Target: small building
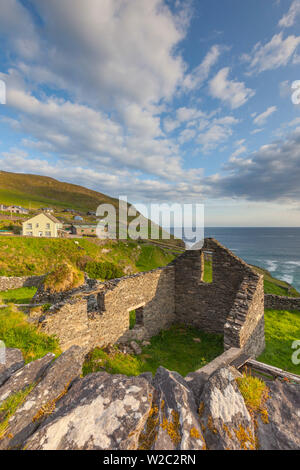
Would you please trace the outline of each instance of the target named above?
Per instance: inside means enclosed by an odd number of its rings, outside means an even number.
[[[12,205],[8,206],[2,206],[6,208],[2,210],[4,210],[12,213],[19,214],[29,214],[29,210],[24,208],[20,206],[15,205]]]
[[[71,229],[71,233],[74,235],[81,236],[97,236],[96,229],[97,229],[97,225],[79,224],[75,224],[77,225],[72,225]]]
[[[42,208],[41,210],[44,212],[49,213],[53,213],[54,211],[54,209],[52,208]]]
[[[77,215],[74,217],[75,222],[76,221],[83,221],[83,218],[81,216]]]
[[[60,231],[63,227],[62,223],[52,215],[48,213],[42,212],[30,218],[23,222],[22,226],[24,227],[22,232],[23,236],[41,237],[51,237],[56,238],[60,236]]]
[[[8,206],[4,205],[5,204],[0,204],[0,211],[7,211],[8,210]]]

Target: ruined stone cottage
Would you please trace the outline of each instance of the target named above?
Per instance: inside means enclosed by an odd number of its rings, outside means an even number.
[[[35,302],[48,301],[55,303],[47,314],[38,319],[42,329],[48,334],[56,334],[59,338],[61,347],[64,351],[74,344],[89,350],[96,346],[102,346],[119,342],[148,339],[176,322],[191,325],[206,332],[224,334],[224,350],[234,347],[243,349],[249,355],[258,356],[265,348],[264,331],[264,300],[263,277],[259,275],[248,265],[214,239],[205,239],[202,249],[186,251],[168,266],[112,280],[104,283],[88,280],[83,287],[53,297],[41,287],[35,297]],[[212,259],[213,282],[204,282],[204,260],[207,255]],[[136,326],[129,330],[129,312],[136,309]]]

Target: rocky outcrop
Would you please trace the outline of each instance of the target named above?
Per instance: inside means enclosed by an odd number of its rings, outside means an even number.
[[[158,427],[157,436],[153,446],[154,450],[202,450],[206,448],[201,429],[194,396],[184,379],[176,372],[171,372],[162,367],[159,367],[153,381],[153,385],[158,393],[157,403],[158,417]]]
[[[26,449],[36,450],[75,449],[103,450],[108,449],[128,450],[137,449],[139,435],[143,428],[151,408],[153,392],[153,388],[146,379],[138,377],[112,376],[106,373],[95,373],[88,376],[74,384],[67,396],[63,399],[56,413],[49,417],[43,425],[25,444]]]
[[[267,382],[268,394],[264,403],[264,414],[249,412],[235,380],[242,375],[226,362],[231,359],[228,351],[203,371],[185,378],[160,366],[154,378],[149,371],[136,377],[130,377],[99,372],[80,378],[83,353],[79,347],[73,346],[54,361],[52,353],[23,367],[19,350],[10,350],[4,368],[10,371],[0,389],[0,400],[4,400],[17,391],[26,390],[23,400],[9,420],[4,434],[0,435],[0,449],[56,450],[60,449],[115,450],[182,450],[299,449],[299,419],[300,399],[299,386],[278,381]],[[18,365],[19,371],[10,372]]]
[[[64,353],[46,370],[45,374],[38,383],[28,395],[23,403],[17,410],[10,420],[5,436],[0,443],[0,449],[9,448],[19,448],[23,443],[38,427],[48,413],[53,411],[58,400],[67,392],[70,385],[80,374],[82,366],[79,359],[80,347],[74,346]]]
[[[5,400],[15,393],[22,391],[28,386],[37,381],[43,374],[47,368],[53,360],[55,356],[53,353],[49,353],[42,358],[32,362],[23,367],[14,373],[4,384],[0,389],[0,405]]]
[[[5,353],[5,364],[0,364],[0,386],[16,371],[19,369],[24,366],[24,360],[21,352],[19,349],[11,348],[6,348]]]
[[[268,419],[264,422],[258,417],[258,442],[259,448],[267,450],[291,450],[300,449],[300,394],[299,385],[288,384],[278,381],[268,383],[269,393],[269,398],[266,404]]]
[[[236,370],[231,367],[221,369],[211,376],[207,383],[205,384],[200,403],[199,411],[203,433],[208,449],[213,450],[254,450],[256,445],[255,440],[254,425],[247,409],[243,398],[239,390],[235,379],[240,375]]]

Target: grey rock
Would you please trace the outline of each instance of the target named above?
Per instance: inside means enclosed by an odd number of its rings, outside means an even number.
[[[79,360],[81,347],[73,346],[61,355],[47,370],[43,378],[27,396],[24,402],[10,419],[6,435],[0,442],[0,449],[8,449],[20,448],[25,440],[33,433],[49,413],[53,412],[56,406],[57,401],[67,392],[68,388],[75,378],[79,376],[82,368],[82,364]]]
[[[53,360],[56,355],[49,353],[42,358],[27,364],[22,368],[15,372],[4,384],[0,389],[0,404],[5,400],[15,393],[24,390],[28,386],[38,380],[42,375]]]
[[[258,417],[258,438],[259,448],[265,450],[300,450],[300,389],[299,385],[288,384],[277,381],[267,383],[269,390],[269,398],[266,405],[268,416],[268,423],[264,423],[260,417]]]
[[[189,373],[185,378],[185,380],[188,384],[189,388],[193,391],[196,401],[198,407],[200,403],[200,398],[203,391],[204,386],[208,380],[215,372],[223,367],[225,367],[242,354],[242,350],[238,348],[230,348],[222,354],[207,364],[203,367],[194,372]]]
[[[250,415],[247,409],[243,398],[238,388],[236,381],[236,369],[229,367],[220,369],[211,376],[205,386],[201,398],[199,410],[201,425],[208,450],[245,450],[250,449],[254,450],[256,445],[255,439],[254,428]]]
[[[142,349],[140,347],[135,341],[131,341],[130,346],[132,350],[133,350],[136,355],[140,355],[142,353]]]
[[[151,408],[153,389],[146,379],[139,377],[128,377],[121,375],[110,375],[104,372],[90,374],[76,382],[62,401],[58,410],[46,420],[33,436],[29,438],[25,445],[26,449],[36,450],[41,449],[57,450],[61,449],[72,450],[78,449],[99,450],[133,450],[138,448],[139,435],[143,428]]]
[[[0,386],[16,371],[24,366],[24,361],[22,353],[19,349],[13,348],[6,348],[5,355],[5,364],[0,364]]]
[[[205,443],[200,426],[194,395],[183,378],[176,372],[171,372],[162,367],[159,367],[153,380],[153,384],[158,394],[158,413],[159,421],[157,437],[153,448],[156,450],[200,450],[205,448]]]

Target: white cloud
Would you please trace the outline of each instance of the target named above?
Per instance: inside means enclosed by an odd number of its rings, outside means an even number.
[[[202,63],[197,67],[191,73],[186,76],[183,82],[183,87],[188,90],[192,90],[200,87],[203,83],[209,76],[210,72],[212,68],[217,62],[221,54],[222,50],[225,50],[225,48],[218,45],[213,45],[209,51],[206,55]]]
[[[206,123],[205,132],[200,133],[197,138],[197,142],[201,145],[204,153],[210,152],[212,150],[216,148],[221,144],[228,140],[228,139],[233,133],[233,126],[237,124],[238,120],[231,116],[227,116],[222,118],[215,118],[209,122]]]
[[[39,30],[35,28],[27,10],[14,0],[1,0],[1,25],[5,25],[6,39],[19,56],[18,64],[31,80],[41,83],[51,83],[53,86],[66,89],[78,99],[93,105],[118,106],[121,99],[136,103],[143,107],[160,100],[170,98],[183,78],[185,67],[180,55],[175,55],[174,50],[184,35],[186,19],[171,12],[161,0],[88,0],[84,2],[80,0],[52,0],[51,2],[36,0],[31,1],[43,22],[43,28]]]
[[[215,77],[209,82],[209,88],[211,96],[219,99],[229,105],[233,109],[238,108],[247,102],[250,98],[254,96],[255,92],[252,90],[246,87],[244,83],[233,80],[229,80],[228,77],[230,69],[227,66],[219,71]]]
[[[277,107],[276,106],[272,106],[267,109],[267,110],[260,114],[256,116],[254,120],[253,121],[254,124],[259,126],[263,125],[267,121],[268,117],[272,115],[273,113],[277,111]]]
[[[283,38],[283,33],[275,34],[270,41],[263,46],[260,42],[256,44],[250,54],[245,54],[241,57],[244,61],[249,62],[249,73],[260,73],[268,70],[272,70],[285,65],[288,63],[295,52],[297,47],[300,43],[300,36],[297,37],[293,35]]]
[[[253,134],[251,135],[255,135],[262,132],[264,129],[257,128],[259,129],[255,129],[249,133]]]
[[[293,0],[293,1],[287,13],[280,19],[279,24],[280,27],[287,28],[293,26],[296,20],[297,16],[299,16],[300,14],[300,0]]]
[[[230,159],[231,163],[233,161],[235,161],[236,157],[237,157],[246,152],[247,151],[247,147],[243,145],[240,145],[242,146],[238,146],[240,147],[238,148],[231,154]]]

